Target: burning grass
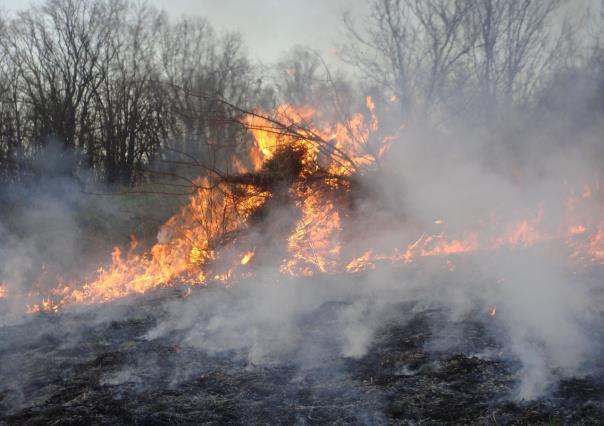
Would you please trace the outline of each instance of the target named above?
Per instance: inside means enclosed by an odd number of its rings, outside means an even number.
[[[94,381],[106,390],[129,382],[120,369],[110,372],[94,365],[109,362],[133,340],[146,342],[140,346],[141,376],[155,368],[146,364],[147,350],[174,353],[178,370],[190,359],[201,358],[196,375],[205,362],[218,362],[219,368],[209,374],[227,376],[232,372],[238,377],[212,381],[221,388],[245,383],[262,388],[294,380],[279,374],[286,362],[265,369],[271,377],[246,379],[238,355],[254,366],[256,358],[318,353],[317,383],[324,384],[324,356],[347,376],[358,378],[363,392],[380,389],[388,406],[369,406],[395,420],[417,410],[416,391],[431,399],[435,379],[441,388],[428,413],[417,413],[417,417],[449,421],[452,417],[439,407],[439,399],[458,398],[449,409],[459,418],[462,407],[471,411],[468,423],[506,412],[514,419],[527,407],[498,406],[496,413],[483,410],[488,401],[507,399],[518,383],[529,386],[521,395],[533,399],[552,389],[552,383],[570,376],[590,357],[584,344],[582,323],[601,324],[588,315],[582,289],[569,289],[572,271],[604,262],[604,224],[602,216],[604,190],[598,183],[566,190],[569,195],[557,206],[533,200],[511,212],[494,209],[488,217],[463,220],[461,227],[444,214],[423,220],[388,208],[374,182],[386,183],[396,167],[387,157],[393,142],[403,143],[402,138],[381,135],[371,101],[368,110],[341,124],[324,123],[317,111],[284,107],[265,115],[247,112],[240,119],[255,139],[243,157],[233,160],[234,174],[210,168],[195,183],[195,191],[187,204],[161,226],[155,243],[146,250],[133,239],[129,249],[114,248],[111,261],[86,280],[62,280],[49,292],[31,291],[27,297],[29,312],[56,312],[75,305],[101,304],[139,294],[134,307],[160,294],[161,303],[148,305],[150,324],[125,336],[110,354],[99,354],[96,346],[89,366]],[[472,321],[468,335],[453,336],[454,341],[481,334],[496,354],[493,360],[482,359],[480,338],[462,349],[448,347],[437,356],[423,346],[435,344],[429,333],[439,328],[454,327]],[[206,392],[208,383],[186,380],[183,391]],[[563,259],[565,276],[559,279],[554,275],[564,268],[541,267],[552,259]],[[396,317],[384,306],[411,321],[400,330],[387,319]],[[96,310],[67,310],[57,321]],[[246,405],[246,397],[229,393],[227,399]],[[226,293],[229,297],[203,298],[212,291]],[[422,317],[443,316],[428,326]],[[127,304],[110,304],[99,309],[119,309]],[[296,346],[307,332],[309,346]],[[296,394],[311,386],[307,383],[293,389]],[[583,418],[570,409],[567,418]],[[166,388],[165,378],[158,378],[159,388]],[[35,315],[31,322],[41,321],[46,315]],[[476,272],[476,263],[489,270]],[[345,402],[354,408],[356,398]],[[331,334],[320,334],[332,325]],[[588,282],[587,272],[578,279]],[[27,409],[20,414],[29,419]]]
[[[252,274],[258,265],[268,266],[290,276],[310,276],[320,273],[355,273],[376,268],[379,264],[409,264],[423,257],[442,258],[447,269],[455,269],[455,257],[468,253],[526,248],[538,244],[560,242],[568,248],[570,260],[576,264],[602,263],[604,259],[604,221],[579,215],[583,204],[597,202],[603,192],[599,184],[584,187],[579,193],[570,189],[563,221],[545,224],[543,207],[539,205],[527,209],[514,221],[498,219],[496,210],[489,219],[478,222],[475,229],[450,230],[445,219],[435,219],[432,229],[426,230],[394,214],[388,214],[386,223],[372,219],[378,214],[379,205],[362,211],[357,206],[371,204],[371,190],[362,185],[366,174],[387,173],[379,165],[399,136],[381,134],[374,104],[368,97],[367,110],[339,123],[325,123],[315,109],[283,106],[267,114],[242,111],[241,122],[253,135],[254,142],[242,159],[232,159],[237,173],[229,175],[213,168],[195,181],[195,191],[187,204],[160,228],[157,242],[148,250],[140,250],[135,239],[128,249],[114,248],[109,265],[98,268],[96,274],[84,282],[60,280],[48,294],[35,288],[28,295],[28,312],[57,311],[68,305],[103,303],[134,294],[140,294],[159,287],[187,284],[193,286],[217,282],[229,285]],[[388,248],[372,246],[371,240],[358,231],[370,227],[382,227],[395,233],[396,244]],[[0,287],[0,297],[6,297],[6,291]]]

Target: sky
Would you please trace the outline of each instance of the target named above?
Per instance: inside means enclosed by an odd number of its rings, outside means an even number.
[[[242,33],[251,54],[266,61],[276,60],[282,52],[294,45],[302,45],[311,46],[327,57],[333,54],[333,43],[342,33],[341,16],[346,9],[354,13],[361,13],[367,6],[365,0],[230,0],[153,0],[154,4],[176,16],[192,13],[207,17],[217,29],[236,31]]]
[[[251,56],[266,63],[277,60],[282,53],[296,45],[302,45],[314,48],[329,62],[335,59],[334,44],[342,40],[342,15],[346,10],[356,17],[367,16],[369,0],[147,0],[153,5],[168,12],[173,17],[196,15],[207,18],[218,31],[236,31],[242,34]],[[599,15],[600,3],[604,4],[604,0],[563,0],[565,12],[585,13],[587,5],[591,10],[591,14]],[[25,8],[34,3],[39,3],[44,0],[0,0],[0,10],[14,11]]]
[[[275,61],[286,50],[295,45],[310,46],[317,50],[328,60],[334,55],[333,45],[342,35],[341,17],[345,10],[357,15],[362,14],[367,10],[367,1],[363,0],[149,0],[151,4],[165,10],[174,17],[185,15],[198,15],[209,19],[215,29],[225,31],[238,31],[243,35],[250,54],[255,58],[267,62]],[[0,6],[5,10],[13,11],[25,8],[32,3],[39,3],[41,0],[0,0]]]

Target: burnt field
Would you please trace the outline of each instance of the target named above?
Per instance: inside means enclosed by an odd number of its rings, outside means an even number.
[[[240,296],[242,289],[209,288],[168,290],[112,304],[56,314],[37,314],[21,324],[0,327],[0,424],[329,424],[599,424],[604,416],[604,358],[593,359],[587,375],[555,378],[544,394],[530,401],[516,399],[515,391],[523,373],[519,362],[506,350],[497,318],[476,310],[454,321],[446,307],[417,300],[398,301],[371,310],[371,298],[362,293],[307,303],[287,320],[277,323],[267,317],[257,320],[244,313],[245,322],[227,321],[251,301]],[[355,348],[343,324],[353,306],[359,306],[370,325],[362,349]],[[338,286],[326,279],[319,285],[316,281],[283,285]],[[180,317],[175,311],[194,312],[191,318]],[[296,337],[286,342],[281,335],[286,332]],[[265,304],[279,310],[279,300]],[[604,341],[601,331],[592,337]],[[168,326],[178,320],[179,326]]]
[[[604,424],[604,0],[307,0],[273,1],[8,0],[0,6],[0,425],[117,424],[410,424],[575,425]]]

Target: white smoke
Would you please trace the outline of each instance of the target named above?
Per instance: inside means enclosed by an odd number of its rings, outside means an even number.
[[[393,307],[407,302],[420,302],[417,307],[435,306],[447,313],[450,321],[479,320],[488,325],[503,348],[503,356],[519,362],[518,386],[510,396],[519,399],[533,399],[547,393],[559,379],[582,374],[600,346],[589,337],[593,330],[601,326],[599,302],[594,293],[602,290],[601,284],[589,278],[588,270],[571,264],[562,243],[554,242],[525,248],[489,250],[452,258],[455,271],[450,271],[443,259],[421,260],[415,265],[388,270],[378,269],[360,276],[315,277],[312,281],[290,279],[275,273],[273,269],[256,271],[256,278],[238,286],[234,292],[201,292],[187,300],[170,302],[167,307],[169,316],[146,336],[152,340],[177,330],[185,332],[184,343],[200,350],[211,352],[243,351],[252,365],[275,361],[285,356],[309,363],[320,359],[326,339],[336,346],[340,357],[362,358],[374,343],[374,333],[394,316],[402,317],[410,313],[393,312]],[[496,212],[497,220],[490,231],[494,236],[506,230],[506,225],[535,214],[540,209],[544,211],[541,225],[554,227],[563,220],[567,189],[598,181],[602,175],[593,158],[598,151],[598,126],[587,129],[571,145],[557,134],[555,121],[514,124],[515,131],[488,132],[459,124],[445,132],[426,128],[412,128],[402,133],[382,165],[383,172],[364,179],[363,186],[371,194],[372,200],[357,207],[358,220],[351,221],[361,239],[378,253],[399,246],[417,231],[449,232],[478,230]],[[326,304],[336,304],[335,316],[325,320],[325,334],[305,335],[300,320],[319,311]],[[583,216],[601,217],[601,206],[596,202],[584,206]],[[292,212],[273,211],[270,216],[276,221],[281,213],[286,223]],[[439,347],[455,344],[440,337]],[[488,315],[495,306],[496,316]]]

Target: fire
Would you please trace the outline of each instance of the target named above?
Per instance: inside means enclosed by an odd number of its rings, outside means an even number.
[[[247,153],[257,175],[246,174],[247,168],[240,159],[234,161],[234,168],[241,174],[230,181],[211,177],[200,178],[196,183],[197,189],[190,202],[164,224],[158,234],[158,242],[145,252],[140,253],[135,239],[126,252],[117,247],[113,250],[110,266],[98,268],[96,277],[84,283],[60,283],[47,295],[32,293],[30,297],[39,301],[28,305],[28,311],[56,311],[69,304],[86,304],[106,302],[134,294],[141,294],[155,288],[177,284],[204,285],[211,281],[228,283],[245,274],[237,268],[247,265],[255,255],[255,250],[244,250],[231,265],[219,258],[222,250],[235,243],[228,241],[231,235],[244,233],[252,215],[260,210],[273,195],[269,183],[273,176],[282,172],[284,154],[290,155],[293,167],[300,163],[301,169],[295,172],[303,179],[319,175],[327,191],[337,192],[347,188],[346,178],[357,172],[359,167],[372,165],[379,157],[363,141],[369,141],[372,130],[377,130],[377,119],[373,110],[374,106],[368,98],[370,121],[369,127],[363,114],[354,115],[348,122],[320,128],[306,127],[317,114],[313,108],[295,108],[285,105],[272,112],[281,122],[290,126],[286,129],[275,129],[272,122],[260,115],[250,115],[244,118],[244,123],[250,130],[256,142]],[[280,268],[284,273],[308,275],[318,272],[332,272],[338,268],[340,246],[336,236],[341,229],[340,214],[334,200],[325,201],[312,185],[300,183],[291,185],[290,195],[301,212],[301,218],[288,240],[287,255]],[[385,153],[387,149],[380,144],[380,153]]]
[[[491,317],[495,317],[497,312],[497,308],[495,304],[491,309],[489,313],[489,314]]]
[[[432,221],[436,232],[421,231],[399,236],[400,245],[383,252],[353,239],[346,229],[347,219],[351,212],[350,199],[355,179],[376,165],[397,139],[395,135],[378,136],[379,125],[374,102],[369,96],[366,100],[366,112],[353,115],[345,123],[324,123],[319,112],[311,108],[295,108],[286,104],[267,114],[249,114],[241,121],[251,132],[254,142],[244,158],[233,159],[236,176],[206,176],[196,180],[196,190],[187,204],[160,228],[156,243],[145,252],[134,238],[128,249],[114,248],[109,265],[98,268],[95,275],[84,283],[60,281],[50,292],[31,291],[27,312],[49,311],[56,312],[68,305],[102,303],[166,286],[187,285],[187,297],[191,286],[215,283],[229,284],[253,273],[250,261],[261,254],[254,243],[246,240],[247,233],[271,203],[287,200],[300,212],[288,235],[284,236],[283,257],[277,267],[281,273],[294,276],[310,276],[320,273],[356,273],[377,268],[378,264],[404,265],[429,257],[443,258],[447,269],[455,270],[454,257],[469,253],[529,247],[551,241],[562,241],[568,246],[570,259],[578,263],[604,263],[604,222],[594,223],[575,220],[576,212],[583,203],[592,202],[602,190],[598,185],[586,186],[571,195],[565,204],[567,219],[556,228],[544,224],[545,210],[538,204],[533,213],[510,224],[494,220],[479,222],[475,229],[451,231],[445,216]],[[6,286],[0,283],[0,298],[7,297]],[[495,305],[490,312],[493,317],[497,311]]]
[[[568,235],[572,237],[573,236],[575,236],[583,234],[587,231],[586,227],[582,225],[571,225],[568,230]]]
[[[288,251],[290,256],[289,260],[282,265],[281,271],[294,275],[311,275],[313,271],[326,272],[332,272],[336,270],[338,263],[338,256],[341,248],[337,240],[337,235],[341,229],[341,221],[339,213],[333,203],[325,203],[314,194],[308,194],[302,190],[302,199],[296,201],[302,212],[302,218],[297,224],[293,234],[288,238]]]
[[[254,251],[250,251],[245,253],[240,262],[241,265],[245,265],[249,263],[252,258],[254,257],[255,253]]]
[[[59,312],[61,308],[61,304],[57,304],[50,298],[43,298],[39,304],[27,305],[26,313],[33,313],[42,311],[45,312]]]
[[[346,270],[349,272],[359,272],[363,270],[370,269],[375,269],[375,265],[372,260],[377,260],[376,256],[372,252],[372,251],[368,251],[361,256],[354,259],[346,265]]]
[[[5,284],[1,282],[0,283],[0,299],[6,298],[8,295],[8,286]]]
[[[604,263],[604,221],[598,225],[598,226],[594,235],[590,237],[588,252],[591,259],[600,263]]]
[[[116,247],[112,253],[112,261],[109,267],[99,267],[96,278],[80,286],[72,283],[64,284],[52,290],[51,297],[30,306],[30,311],[55,311],[68,304],[85,304],[106,302],[134,294],[142,294],[154,288],[172,284],[176,282],[202,286],[207,280],[204,266],[215,260],[217,243],[225,234],[245,227],[248,218],[256,209],[264,203],[268,194],[248,186],[238,188],[244,196],[236,196],[226,187],[207,190],[212,184],[206,177],[198,182],[199,188],[188,205],[164,224],[158,235],[158,242],[147,252],[140,255],[137,251],[138,243],[134,240],[126,254]],[[215,275],[215,279],[219,281],[227,280],[233,274],[227,271]]]
[[[366,101],[366,105],[368,110],[370,111],[371,115],[370,129],[374,132],[378,130],[379,124],[376,114],[375,109],[375,104],[373,100],[370,96],[367,96]]]
[[[508,227],[506,233],[495,242],[495,247],[510,246],[519,246],[528,247],[540,241],[547,239],[548,237],[539,231],[538,227],[542,220],[543,216],[543,211],[540,207],[536,216],[530,219],[525,219]]]

